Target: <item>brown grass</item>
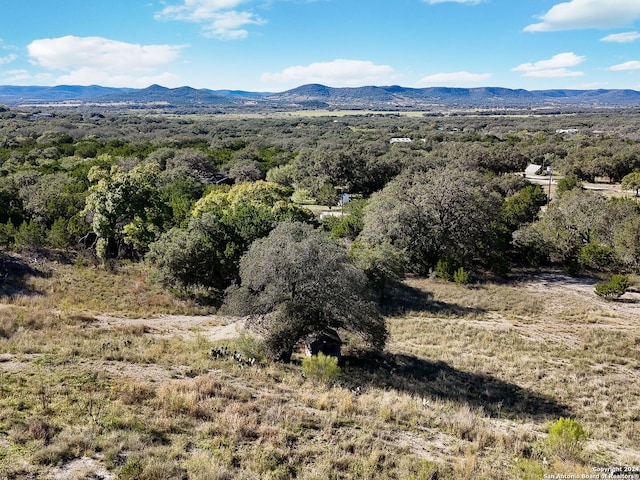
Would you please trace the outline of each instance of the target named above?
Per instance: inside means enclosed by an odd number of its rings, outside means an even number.
[[[199,308],[175,299],[145,281],[147,272],[135,265],[124,265],[112,273],[89,267],[55,266],[48,275],[25,278],[26,291],[2,298],[0,317],[0,478],[48,478],[78,464],[75,479],[108,474],[116,478],[295,478],[308,479],[341,478],[539,478],[546,473],[589,474],[594,466],[639,464],[640,437],[635,426],[640,416],[640,386],[636,380],[640,359],[640,324],[634,296],[621,303],[602,303],[583,283],[545,277],[523,277],[514,283],[486,283],[464,287],[427,279],[411,279],[404,294],[420,296],[419,300],[406,299],[407,310],[389,319],[391,337],[386,354],[346,358],[340,379],[328,385],[303,379],[299,365],[260,364],[247,368],[228,358],[216,359],[208,354],[214,345],[203,334],[225,325],[207,324],[202,335],[156,335],[141,323],[107,325],[96,320],[97,314],[108,313],[117,317],[143,318],[162,313],[197,313]],[[544,443],[548,426],[563,415],[579,420],[590,435],[583,448],[570,458],[560,458]]]

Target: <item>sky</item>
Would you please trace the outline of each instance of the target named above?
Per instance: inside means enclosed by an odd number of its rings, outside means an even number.
[[[406,87],[501,87],[532,90],[564,88],[577,89],[640,89],[640,0],[166,0],[4,0],[0,5],[0,85],[94,85],[143,88],[155,83],[168,87],[190,86],[196,88],[245,90],[259,92],[281,92],[310,82],[339,87],[400,85]]]

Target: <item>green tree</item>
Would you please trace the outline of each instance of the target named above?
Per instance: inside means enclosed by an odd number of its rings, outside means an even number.
[[[640,215],[630,216],[619,224],[615,232],[614,241],[614,252],[618,260],[625,266],[636,272],[640,270]]]
[[[582,189],[582,183],[578,177],[574,175],[567,175],[557,180],[557,193],[561,194],[567,191],[575,189]]]
[[[542,188],[538,185],[529,185],[516,193],[506,198],[502,206],[503,216],[503,221],[509,230],[513,231],[525,224],[530,223],[536,220],[541,208],[547,201],[547,197]]]
[[[635,171],[625,175],[622,179],[621,186],[622,190],[634,190],[636,197],[640,196],[640,171]]]
[[[290,199],[291,190],[272,183],[259,181],[236,185],[230,189],[222,188],[214,190],[197,202],[186,227],[175,227],[163,235],[151,245],[147,259],[158,268],[160,281],[165,285],[184,289],[199,287],[221,291],[237,279],[239,262],[242,255],[256,239],[264,237],[280,222],[287,220],[312,222],[314,218],[311,212],[292,203]]]
[[[159,240],[151,244],[146,258],[157,268],[159,281],[166,286],[180,290],[199,288],[222,290],[232,283],[237,277],[237,263],[242,251],[234,232],[214,213],[205,213],[200,216],[191,218],[186,228],[173,228],[161,236]]]
[[[405,252],[394,247],[389,243],[383,243],[371,246],[364,245],[357,241],[352,244],[350,255],[364,272],[371,288],[377,292],[379,304],[383,304],[385,300],[385,291],[388,286],[399,283],[405,277],[407,261]]]
[[[627,275],[615,274],[607,281],[596,284],[595,289],[595,293],[599,296],[608,300],[616,300],[626,293],[629,286],[629,279]]]
[[[387,334],[385,322],[375,302],[371,299],[365,275],[347,256],[343,250],[323,233],[306,224],[295,222],[282,222],[268,236],[255,242],[243,257],[240,264],[240,286],[230,291],[225,306],[225,310],[238,314],[264,316],[263,330],[265,335],[265,343],[273,358],[288,361],[291,356],[294,346],[308,335],[321,332],[328,328],[347,330],[359,335],[374,348],[381,349],[386,342]]]
[[[577,264],[579,255],[583,247],[590,244],[601,244],[603,235],[607,227],[606,213],[607,209],[607,201],[603,196],[595,192],[578,190],[574,189],[567,192],[550,204],[546,212],[540,220],[514,233],[515,244],[520,248],[531,250],[537,247],[547,249],[551,260],[568,265]]]
[[[318,191],[316,195],[316,199],[320,205],[327,205],[330,209],[338,204],[340,196],[338,192],[334,186],[330,183],[325,183]]]
[[[97,237],[96,252],[99,258],[104,259],[122,254],[125,245],[142,251],[159,236],[168,214],[166,205],[162,201],[156,182],[160,169],[157,163],[141,163],[129,171],[122,171],[113,166],[110,173],[96,168],[90,172],[90,180],[96,181],[89,189],[83,214],[87,216]]]
[[[433,169],[419,172],[405,172],[394,179],[381,191],[372,196],[365,210],[364,227],[359,239],[366,245],[389,243],[397,249],[405,251],[409,262],[407,267],[424,274],[436,265],[439,259],[449,256],[464,264],[471,263],[487,257],[496,236],[495,224],[500,218],[502,199],[483,176],[476,172],[453,169]]]

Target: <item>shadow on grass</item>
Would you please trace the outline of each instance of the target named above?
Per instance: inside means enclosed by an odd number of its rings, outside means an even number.
[[[411,312],[419,312],[422,314],[427,314],[442,316],[460,316],[479,315],[487,312],[482,309],[462,306],[434,300],[433,294],[421,290],[404,283],[401,283],[388,288],[385,293],[381,308],[383,314],[389,316],[401,316]]]
[[[477,408],[482,407],[487,415],[499,418],[544,420],[570,416],[570,409],[551,398],[541,395],[483,373],[472,373],[458,370],[443,362],[433,362],[410,355],[385,353],[381,354],[370,353],[356,357],[344,357],[344,370],[347,386],[354,389],[368,385],[380,388],[391,388],[418,396],[432,397],[464,404]]]
[[[10,297],[16,295],[29,295],[41,293],[32,289],[27,283],[28,277],[49,277],[50,273],[41,270],[32,266],[23,258],[0,251],[0,297]]]

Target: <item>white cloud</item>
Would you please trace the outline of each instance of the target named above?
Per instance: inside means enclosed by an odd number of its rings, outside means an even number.
[[[0,57],[0,65],[5,64],[11,63],[17,59],[17,55],[13,54],[9,54],[9,55],[2,57]]]
[[[231,39],[242,39],[248,37],[247,29],[240,28],[246,25],[260,25],[266,22],[250,11],[240,11],[236,9],[246,0],[183,0],[180,5],[167,6],[161,11],[155,14],[155,18],[159,20],[168,20],[181,21],[202,24],[203,35],[208,38]]]
[[[485,73],[479,74],[462,71],[463,72],[441,73],[428,76],[421,79],[417,82],[421,86],[439,86],[462,85],[472,85],[470,84],[478,85],[488,80],[492,75],[489,73]]]
[[[618,64],[610,67],[608,70],[613,71],[623,71],[640,70],[640,61],[628,61],[621,64]]]
[[[640,33],[634,31],[632,32],[627,32],[609,35],[602,38],[601,37],[601,41],[607,42],[624,43],[630,43],[640,39]]]
[[[387,65],[376,65],[369,61],[338,59],[329,62],[319,62],[304,66],[295,66],[289,67],[277,73],[264,73],[261,77],[262,82],[273,82],[298,85],[312,83],[318,83],[336,87],[345,86],[360,86],[370,84],[379,84],[389,81],[393,76],[393,69]]]
[[[551,59],[543,60],[533,63],[524,63],[512,69],[515,72],[522,72],[524,77],[537,78],[561,78],[582,76],[583,72],[571,70],[568,69],[578,65],[586,60],[586,56],[580,56],[576,55],[572,52],[567,52],[554,55]]]
[[[628,25],[640,17],[640,2],[636,0],[569,0],[571,1],[556,4],[546,13],[540,17],[541,22],[528,25],[524,30],[530,32],[542,32],[594,28],[613,28]]]
[[[203,35],[208,38],[214,38],[234,40],[235,39],[242,39],[248,37],[248,31],[239,27],[251,24],[261,24],[261,20],[256,20],[254,16],[248,12],[229,11],[219,14],[210,24],[203,26]]]
[[[21,69],[15,69],[4,72],[7,76],[2,79],[2,82],[6,84],[13,84],[17,85],[22,84],[51,84],[53,77],[47,73],[41,73],[33,76],[32,73],[27,70]]]
[[[157,71],[165,68],[177,59],[184,46],[168,45],[146,45],[132,44],[99,37],[84,37],[66,36],[64,37],[35,40],[27,47],[32,64],[51,70],[62,72],[56,83],[75,84],[100,84],[110,86],[147,86],[151,83],[158,83],[171,79],[176,80],[176,75]]]

